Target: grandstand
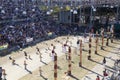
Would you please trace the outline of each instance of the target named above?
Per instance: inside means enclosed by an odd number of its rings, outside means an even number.
[[[114,51],[120,50],[119,46],[120,42],[116,38],[120,39],[120,0],[0,0],[0,80],[1,80],[1,75],[6,77],[5,70],[1,70],[1,66],[7,70],[7,78],[14,80],[11,76],[11,75],[18,73],[15,79],[19,79],[28,74],[28,73],[32,75],[33,75],[32,72],[41,65],[45,64],[44,65],[50,68],[53,67],[53,62],[49,65],[47,61],[51,61],[51,56],[54,61],[53,57],[57,55],[55,54],[57,53],[53,54],[50,53],[59,52],[56,54],[64,55],[63,53],[75,53],[82,52],[82,48],[84,48],[83,50],[85,54],[84,57],[85,65],[86,65],[90,67],[95,65],[94,63],[100,64],[102,67],[101,71],[102,69],[103,71],[103,67],[107,67],[102,63],[96,62],[97,61],[96,56],[97,57],[99,62],[102,58],[106,56],[112,49],[117,48],[118,49]],[[98,36],[100,42],[98,47],[100,48],[102,42],[102,48],[103,46],[106,50],[100,50],[99,54],[92,54],[92,59],[93,57],[96,61],[91,60],[90,64],[89,66],[89,62],[86,58],[87,56],[88,58],[90,54],[86,54],[93,52],[93,48],[97,47],[97,38]],[[72,65],[77,65],[77,66],[78,67],[74,69],[79,69],[78,64],[79,58],[80,55],[76,54],[72,54],[72,55],[74,62],[70,61],[66,61],[67,62],[72,63]],[[118,57],[116,58],[112,52],[112,57],[110,53],[110,59],[108,56],[107,59],[112,60],[112,66]],[[63,69],[66,66],[62,65],[64,64],[65,57],[61,57],[60,61]],[[48,71],[45,66],[47,74],[51,74],[53,77],[52,73],[48,73],[49,71],[53,72],[49,69]],[[112,40],[110,41],[108,46],[104,44],[103,45],[104,40],[108,45],[108,40]],[[67,46],[68,51],[64,52],[64,47]],[[83,47],[82,44],[82,40],[80,45],[79,39],[84,40],[83,43]],[[43,56],[43,62],[38,60],[42,58]],[[71,67],[70,63],[66,68]],[[72,79],[73,78],[80,80],[78,79],[72,75]],[[27,70],[26,71],[26,67],[31,70],[32,71]],[[10,65],[11,62],[16,65]],[[9,57],[10,60],[6,60],[8,59],[5,57]],[[9,74],[12,70],[14,73]],[[109,66],[113,68],[109,62]],[[70,54],[69,55],[69,59],[71,59]],[[117,52],[113,53],[118,55]],[[28,58],[26,57],[28,52]],[[7,68],[10,66],[11,69]],[[92,38],[93,36],[92,41],[91,40],[91,36]],[[94,45],[91,45],[91,41],[92,43]],[[72,52],[70,47],[72,47]],[[119,68],[115,70],[118,71]],[[55,65],[54,68],[57,68]],[[89,42],[89,46],[88,48],[88,44]],[[69,63],[65,63],[65,65],[67,64]],[[23,69],[25,66],[25,70]],[[84,67],[80,67],[83,68],[84,70]],[[77,74],[78,76],[78,73],[74,73]],[[114,38],[115,42],[113,40]],[[25,57],[23,55],[24,53]],[[58,67],[60,69],[59,65]],[[40,80],[42,80],[41,77]],[[53,78],[50,79],[53,80]],[[101,32],[103,31],[104,33]],[[76,44],[77,41],[77,46]],[[81,47],[80,49],[78,48]],[[13,57],[10,56],[12,55]],[[14,63],[19,63],[17,64]],[[41,63],[39,64],[36,63]],[[22,67],[20,68],[17,67]],[[113,77],[114,79],[114,74]],[[15,72],[16,69],[16,73]]]
[[[17,44],[25,43],[25,41],[23,38],[27,37],[33,38],[33,41],[34,40],[38,38],[44,36],[48,34],[46,33],[52,32],[57,34],[61,33],[59,29],[62,29],[63,27],[60,28],[60,25],[57,23],[55,22],[63,23],[67,23],[67,25],[71,24],[73,25],[77,24],[77,26],[83,26],[82,24],[86,24],[85,26],[89,26],[91,23],[96,29],[97,27],[95,26],[104,26],[100,24],[104,24],[106,27],[111,24],[109,24],[111,19],[114,17],[115,19],[114,23],[119,22],[117,21],[119,18],[119,7],[120,1],[118,0],[62,0],[64,1],[60,0],[1,0],[0,7],[0,22],[1,26],[0,28],[1,38],[1,42],[3,38],[3,43],[7,43],[6,42],[13,45],[14,44],[19,45]],[[61,7],[62,5],[64,9],[66,6],[70,6],[68,7],[71,8],[67,10],[57,10],[59,11],[55,14],[49,16],[52,16],[50,17],[45,13],[50,10],[48,9],[52,9],[56,6]],[[98,22],[98,19],[95,19],[98,17],[102,19],[100,20],[99,21],[99,22],[105,19],[108,21],[102,21],[106,23],[102,23],[96,24],[93,22]],[[69,11],[72,11],[70,9],[78,9],[77,10],[77,11],[78,14],[71,13],[70,15]],[[45,11],[41,9],[40,5],[44,6],[48,6],[48,7]],[[96,12],[92,11],[91,13],[91,5],[92,7],[92,8],[96,8],[97,11]],[[56,15],[58,19],[54,20],[53,15]],[[34,30],[36,32],[33,34],[29,34],[32,32],[29,32]],[[56,30],[56,26],[57,26],[58,31],[56,31],[54,32],[53,27]],[[36,35],[37,34],[42,36],[36,36],[37,38],[34,38],[32,37]],[[31,27],[30,26],[34,27],[30,29],[29,31],[27,29]],[[93,21],[92,19],[91,21],[90,17],[94,17]],[[39,30],[39,29],[41,30],[40,32],[36,31],[36,29]],[[59,25],[54,25],[53,25],[54,22]],[[118,32],[119,32],[118,27],[117,28]],[[84,7],[79,7],[79,6],[83,6]],[[41,26],[42,27],[37,27],[37,26]],[[47,28],[49,28],[49,29],[45,29]],[[27,34],[26,31],[28,31]],[[113,6],[112,8],[110,7]],[[80,11],[81,8],[81,13]],[[51,21],[53,22],[48,22]],[[19,38],[17,37],[20,36]],[[18,42],[21,41],[23,42]],[[108,15],[109,14],[111,15]],[[64,17],[66,18],[63,18]],[[82,17],[84,18],[81,18]],[[107,18],[104,18],[105,17]],[[113,20],[112,21],[113,23]],[[46,25],[46,28],[45,27]],[[51,27],[48,27],[49,26]],[[14,34],[15,33],[17,34]]]

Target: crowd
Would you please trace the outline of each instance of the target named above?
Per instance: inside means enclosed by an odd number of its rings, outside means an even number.
[[[52,21],[41,20],[38,22],[30,22],[18,23],[13,25],[9,24],[11,25],[5,25],[4,28],[1,29],[0,34],[1,34],[0,39],[1,42],[0,43],[2,45],[6,43],[10,44],[9,45],[9,46],[18,45],[21,47],[25,45],[27,43],[27,39],[28,39],[32,38],[33,40],[31,41],[34,41],[38,39],[43,38],[49,35],[47,34],[50,33],[50,32],[55,34],[56,35],[62,34],[64,32],[70,33],[74,30],[70,29],[67,28],[70,28],[66,25],[67,26],[63,25],[55,24],[55,22],[51,20]]]
[[[36,34],[31,35],[33,34],[29,34],[31,33],[27,31],[29,30],[32,31],[32,30],[35,31],[35,29],[33,30],[34,26],[33,24],[26,21],[24,22],[26,23],[13,23],[13,20],[20,20],[22,19],[27,20],[29,19],[35,21],[33,20],[37,19],[39,20],[42,15],[40,14],[42,13],[36,5],[36,4],[33,3],[32,0],[24,0],[26,1],[22,0],[1,0],[0,3],[0,22],[2,21],[7,22],[5,21],[10,21],[10,24],[6,24],[6,23],[3,25],[1,25],[0,30],[0,45],[2,45],[8,43],[10,45],[23,43],[24,45],[25,41],[25,37],[30,37]]]
[[[20,46],[18,47],[23,47],[28,41],[26,40],[31,39],[31,41],[35,41],[37,39],[43,38],[49,35],[47,34],[50,33],[54,33],[56,35],[68,33],[69,34],[79,29],[76,28],[78,27],[69,27],[68,25],[58,24],[57,24],[55,20],[51,19],[46,20],[44,17],[48,16],[44,12],[39,9],[36,3],[31,0],[1,0],[0,11],[0,21],[4,21],[8,20],[11,22],[8,24],[4,23],[4,25],[1,25],[0,30],[0,46],[6,44],[6,42],[9,46],[10,47],[16,45]],[[27,19],[27,20],[20,22],[21,21],[15,22],[12,20],[16,20],[18,19]],[[31,20],[28,20],[29,19]]]
[[[1,21],[5,20],[18,19],[24,19],[28,18],[39,17],[40,11],[36,5],[31,1],[33,0],[1,0],[0,9],[0,19]]]

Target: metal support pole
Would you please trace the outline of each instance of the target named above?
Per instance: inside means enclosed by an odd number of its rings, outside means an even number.
[[[82,40],[80,40],[80,58],[79,67],[82,66]]]
[[[70,12],[70,25],[71,27],[72,19],[72,12],[71,9],[72,11],[71,7],[74,6],[72,4],[72,0],[71,1]]]
[[[93,13],[92,8],[91,6],[90,18],[90,29],[92,26],[92,17]]]
[[[92,21],[93,11],[92,6],[93,6],[91,1],[91,6],[90,17],[90,24],[89,29],[91,29],[92,25]]]
[[[81,17],[82,19],[81,14],[82,16],[81,12],[82,14],[81,8],[80,6],[80,13],[79,24],[81,24]]]
[[[47,1],[48,10],[50,11],[50,0]]]
[[[117,16],[117,20],[118,22],[119,10],[119,4],[117,7],[117,15],[116,18]]]
[[[60,9],[59,14],[59,23],[61,23],[61,11],[62,13],[61,6],[62,8],[60,0],[59,1],[59,5]]]

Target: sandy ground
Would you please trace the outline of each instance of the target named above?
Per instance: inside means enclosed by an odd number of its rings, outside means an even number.
[[[8,56],[1,58],[0,59],[0,66],[2,66],[6,71],[6,76],[7,80],[54,80],[53,73],[53,64],[52,57],[48,54],[51,53],[51,50],[49,50],[48,47],[51,49],[52,49],[51,44],[54,44],[56,47],[55,51],[59,57],[58,60],[58,67],[59,65],[58,72],[58,80],[62,80],[62,77],[64,74],[68,69],[68,62],[65,58],[64,53],[62,53],[62,47],[61,43],[65,43],[66,41],[67,36],[62,36],[55,39],[50,40],[39,43],[37,45],[26,48],[21,51],[14,52],[10,55],[16,60],[16,65],[12,65],[10,60],[8,60]],[[84,47],[85,51],[83,51],[83,55],[82,62],[84,67],[82,68],[78,66],[79,60],[79,51],[75,49],[76,45],[77,47],[76,42],[78,38],[84,39],[82,37],[78,36],[70,36],[69,41],[73,42],[72,43],[71,45],[70,42],[68,44],[72,46],[72,75],[71,80],[79,80],[83,78],[88,72],[87,68],[88,69],[92,70],[91,69],[98,64],[92,61],[88,61],[87,59],[88,53],[88,42],[84,43]],[[100,50],[100,45],[98,48],[98,53],[101,55],[96,55],[94,54],[95,48],[95,42],[93,38],[92,43],[92,59],[96,61],[96,62],[100,62],[103,58],[103,56],[105,56],[113,50],[116,46],[120,44],[120,42],[119,41],[115,41],[115,43],[110,43],[110,46],[108,47],[104,46],[105,50]],[[36,46],[39,47],[40,50],[42,54],[42,62],[40,62],[39,55],[40,54],[36,54],[37,50],[36,51]],[[26,51],[31,57],[31,59],[25,59],[23,51]],[[41,65],[42,72],[42,76],[39,76],[39,71],[38,69]],[[27,70],[24,69],[24,60],[26,60],[27,64]],[[100,41],[99,44],[101,43]]]

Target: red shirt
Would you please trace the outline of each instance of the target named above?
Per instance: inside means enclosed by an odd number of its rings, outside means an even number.
[[[99,76],[98,78],[97,76],[96,80],[100,80]]]

